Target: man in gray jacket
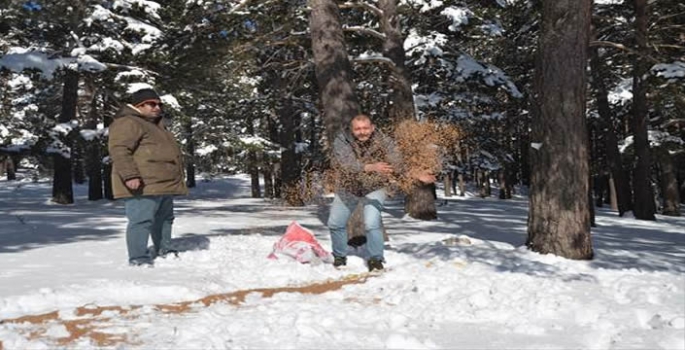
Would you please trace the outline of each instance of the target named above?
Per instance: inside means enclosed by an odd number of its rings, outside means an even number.
[[[402,159],[393,140],[377,130],[368,116],[361,114],[352,119],[349,130],[342,131],[333,141],[332,164],[336,172],[335,196],[327,224],[331,232],[332,246],[335,267],[347,265],[347,221],[361,199],[364,204],[363,213],[366,236],[367,264],[369,271],[383,270],[383,237],[381,219],[381,212],[387,196],[387,188],[394,173],[401,173]],[[430,184],[436,180],[432,174],[422,174],[417,179]]]

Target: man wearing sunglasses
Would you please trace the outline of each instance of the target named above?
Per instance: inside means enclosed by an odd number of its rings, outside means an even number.
[[[126,239],[130,266],[152,266],[155,257],[176,254],[170,247],[172,225],[174,220],[173,207],[173,195],[184,195],[188,193],[185,183],[181,151],[172,133],[166,130],[162,116],[162,104],[159,96],[153,89],[141,89],[131,94],[130,103],[123,106],[114,117],[114,121],[109,128],[109,151],[112,162],[112,186],[114,197],[125,201],[125,210],[128,221]],[[146,247],[151,236],[155,251],[149,251]]]

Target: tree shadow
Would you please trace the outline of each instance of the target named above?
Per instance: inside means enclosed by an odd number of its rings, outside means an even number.
[[[19,252],[57,244],[64,244],[83,241],[102,241],[117,238],[121,233],[121,220],[125,220],[121,204],[104,201],[81,203],[65,206],[54,204],[37,203],[36,199],[4,199],[0,201],[0,253]],[[93,210],[93,206],[97,206],[97,210]]]
[[[615,212],[599,209],[596,213],[598,226],[591,229],[595,257],[589,263],[591,267],[617,270],[626,269],[637,269],[643,271],[667,271],[681,273],[685,272],[685,231],[685,219],[658,216],[659,225],[630,218],[619,218]],[[422,231],[458,236],[464,235],[481,240],[486,244],[490,242],[500,242],[510,246],[513,252],[523,249],[527,236],[528,201],[519,199],[507,200],[473,198],[464,200],[446,200],[446,204],[438,208],[439,219],[434,221],[398,220],[388,220],[388,231],[391,236],[411,235],[404,226],[418,225]],[[489,253],[480,251],[474,247],[463,247],[462,256],[489,265],[494,265],[490,260],[497,261],[497,268],[512,272],[522,271],[540,271],[547,274],[553,274],[554,269],[541,262],[534,262],[532,267],[530,260],[516,255],[510,256],[509,250],[498,249],[492,250],[508,256],[510,260],[502,261]],[[445,251],[438,249],[424,252],[418,247],[406,249],[423,252],[415,256],[430,258]],[[400,202],[389,205],[388,211],[401,211]]]
[[[398,248],[389,248],[399,253],[409,254],[417,258],[426,260],[439,259],[445,261],[461,261],[469,265],[478,264],[488,266],[499,272],[524,274],[537,277],[552,277],[567,281],[583,281],[596,282],[596,278],[589,274],[569,272],[557,266],[532,259],[524,255],[520,250],[504,250],[494,247],[492,243],[485,241],[479,245],[453,245],[442,242],[419,243],[403,244]]]

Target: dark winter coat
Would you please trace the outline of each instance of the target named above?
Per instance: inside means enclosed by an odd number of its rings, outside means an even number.
[[[362,196],[379,189],[384,188],[390,185],[390,177],[374,172],[364,172],[364,166],[371,163],[386,162],[393,166],[396,174],[402,171],[402,160],[395,143],[392,139],[376,129],[369,140],[363,142],[358,140],[348,131],[341,132],[334,140],[332,152],[332,165],[336,171],[335,192],[344,191],[357,196]]]
[[[156,120],[144,117],[134,106],[126,105],[118,112],[109,128],[109,151],[112,162],[112,190],[115,198],[121,198],[132,197],[136,195],[184,195],[188,193],[185,183],[181,151],[172,134],[166,130],[161,119]],[[133,192],[125,186],[125,181],[139,177],[143,183],[143,188]]]

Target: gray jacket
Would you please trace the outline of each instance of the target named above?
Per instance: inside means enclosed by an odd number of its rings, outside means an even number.
[[[386,162],[393,166],[396,174],[400,174],[402,170],[402,158],[394,141],[380,131],[376,130],[368,141],[362,142],[354,138],[347,130],[338,134],[333,143],[332,154],[332,166],[336,172],[335,183],[335,191],[339,193],[344,191],[357,196],[362,196],[390,185],[390,177],[375,173],[364,172],[364,165],[379,162]]]

